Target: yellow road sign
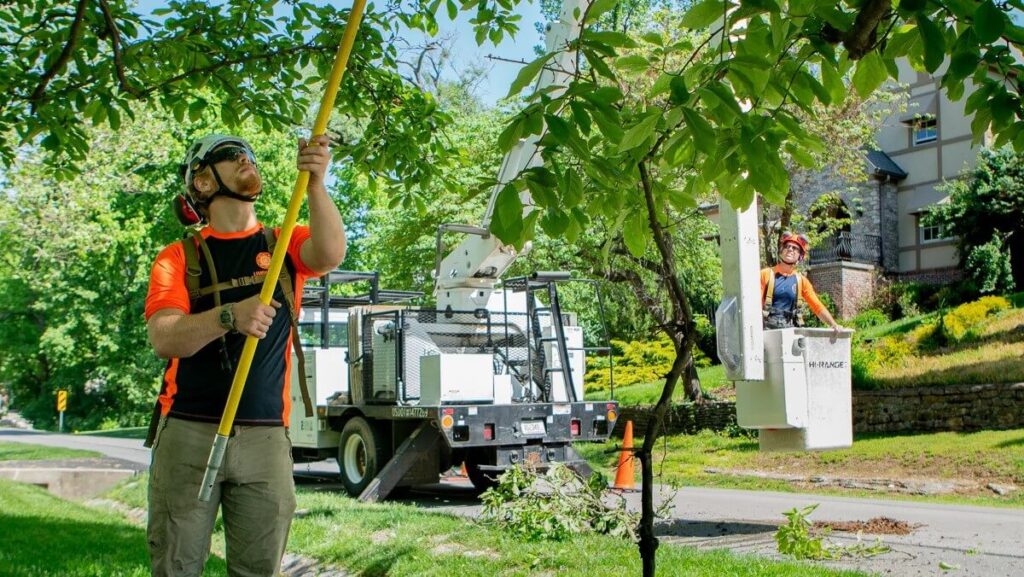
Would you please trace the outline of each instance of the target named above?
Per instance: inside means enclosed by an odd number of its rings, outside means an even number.
[[[63,412],[66,410],[67,402],[67,390],[58,390],[57,395],[57,408],[58,412]]]

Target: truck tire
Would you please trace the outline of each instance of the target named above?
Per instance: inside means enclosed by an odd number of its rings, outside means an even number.
[[[363,417],[357,415],[346,422],[341,434],[337,458],[342,483],[350,496],[358,497],[370,482],[385,465],[387,460],[387,452],[382,436],[376,427]]]
[[[480,465],[495,465],[497,460],[496,450],[492,448],[472,448],[467,453],[465,462],[466,468],[466,473],[473,486],[477,491],[482,492],[498,485],[497,478],[501,475],[501,471],[485,471],[480,469]]]

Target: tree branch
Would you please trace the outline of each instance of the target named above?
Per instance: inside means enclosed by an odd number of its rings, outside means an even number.
[[[66,65],[80,38],[82,27],[84,23],[84,13],[89,0],[79,0],[73,21],[70,28],[68,41],[57,58],[41,77],[39,83],[29,98],[31,104],[31,112],[34,114],[46,91],[47,86]]]
[[[112,14],[107,0],[98,0],[106,23],[107,29],[110,34],[110,40],[113,53],[115,72],[121,89],[126,92],[137,98],[141,98],[139,91],[129,84],[125,74],[120,43],[120,31]]]

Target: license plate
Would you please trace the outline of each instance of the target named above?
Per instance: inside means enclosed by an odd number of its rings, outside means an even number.
[[[546,431],[544,421],[538,420],[534,420],[530,421],[521,421],[521,430],[524,435],[544,435]]]

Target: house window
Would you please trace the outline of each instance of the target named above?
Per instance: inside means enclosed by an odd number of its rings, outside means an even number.
[[[941,225],[925,225],[921,224],[921,238],[923,243],[935,242],[947,239],[948,237],[944,229]]]
[[[912,126],[913,134],[912,139],[915,146],[937,141],[937,122],[935,118],[922,118],[914,122]]]

